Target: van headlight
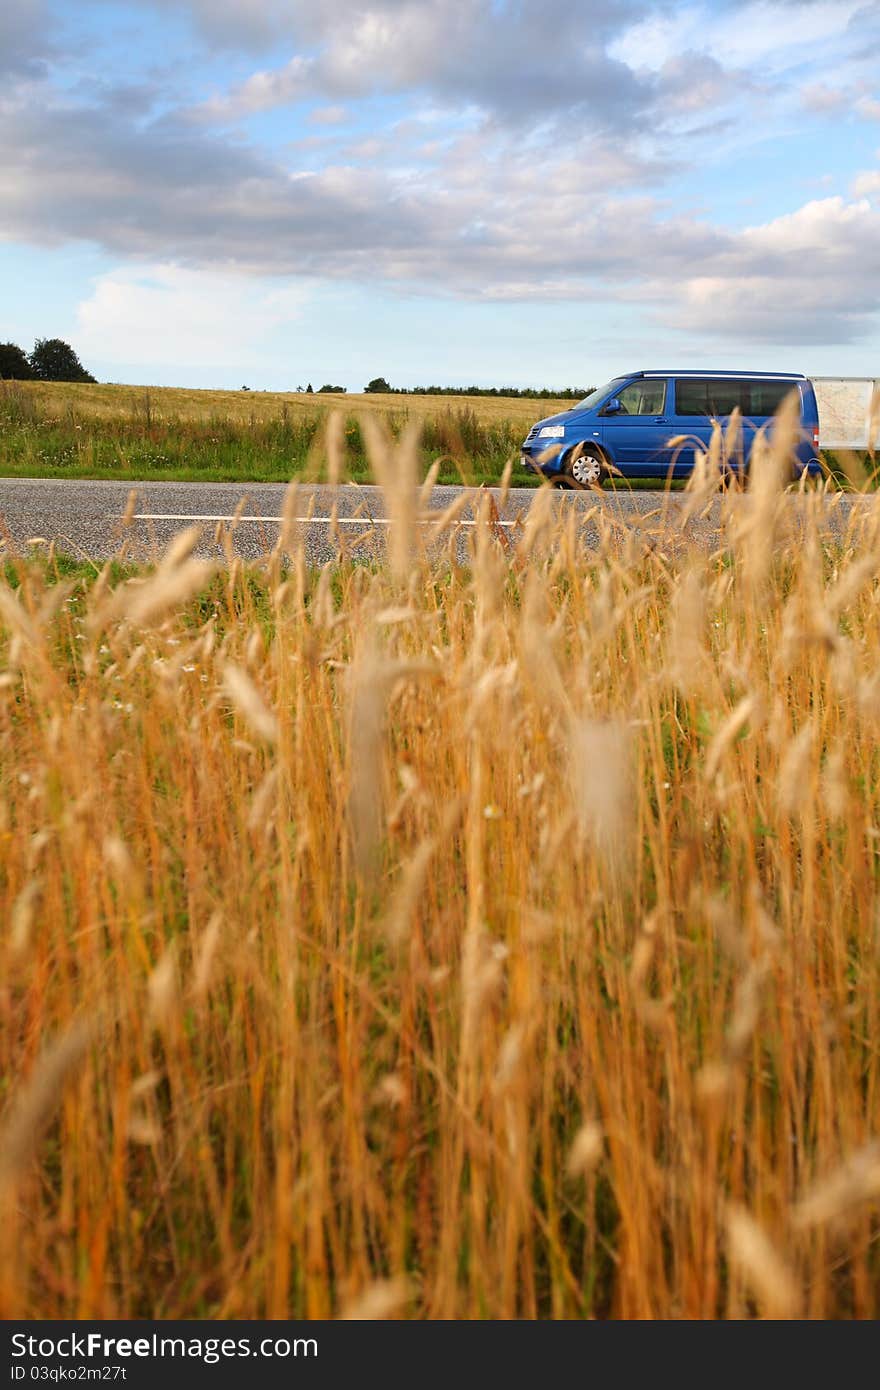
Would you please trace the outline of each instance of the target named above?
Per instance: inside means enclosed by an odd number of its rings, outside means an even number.
[[[560,439],[564,437],[565,430],[563,426],[545,426],[540,429],[538,438],[555,438]]]

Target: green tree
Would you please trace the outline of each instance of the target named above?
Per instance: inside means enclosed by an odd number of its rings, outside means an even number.
[[[324,384],[318,389],[318,394],[325,393],[346,393],[346,388],[338,385]]]
[[[391,393],[392,389],[390,385],[384,377],[377,377],[369,382],[364,389],[364,393]]]
[[[313,388],[311,383],[309,382],[306,388],[306,394],[313,394]]]
[[[25,380],[33,379],[34,374],[26,354],[19,346],[11,342],[0,344],[0,379]]]
[[[97,380],[82,365],[76,353],[71,346],[62,340],[54,339],[38,339],[30,356],[30,365],[35,376],[42,380],[49,381],[84,382],[93,383]]]

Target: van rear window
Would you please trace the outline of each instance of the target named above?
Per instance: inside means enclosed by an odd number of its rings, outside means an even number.
[[[788,393],[793,389],[794,383],[769,379],[744,381],[717,379],[684,378],[676,380],[676,415],[681,416],[728,416],[738,406],[746,420],[772,416]]]

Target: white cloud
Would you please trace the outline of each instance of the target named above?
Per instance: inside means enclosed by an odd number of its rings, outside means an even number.
[[[120,268],[98,278],[91,296],[77,306],[78,343],[85,356],[145,365],[224,367],[248,366],[273,357],[264,346],[269,332],[297,320],[307,293],[301,285],[280,287],[235,274],[185,269],[168,263],[136,268]]]
[[[363,98],[379,92],[431,92],[449,107],[472,104],[483,112],[500,113],[518,125],[538,113],[578,111],[578,128],[606,126],[613,121],[619,130],[636,125],[654,97],[651,83],[642,81],[606,51],[608,40],[639,6],[634,0],[591,0],[589,7],[572,5],[569,0],[521,0],[499,7],[487,0],[376,0],[355,6],[348,0],[326,0],[320,5],[290,0],[289,61],[256,72],[199,110],[209,117],[239,118],[320,95],[329,100]]]
[[[309,123],[314,124],[328,126],[343,124],[348,118],[349,113],[344,106],[333,105],[314,109],[309,116]]]
[[[747,3],[722,6],[704,3],[680,6],[677,10],[649,14],[624,31],[611,46],[610,53],[632,67],[658,70],[684,52],[700,52],[722,58],[727,68],[761,68],[764,75],[785,69],[806,50],[844,35],[853,16],[864,7],[864,0],[803,0],[799,3],[774,3],[770,0],[751,0]]]
[[[800,342],[806,344],[854,341],[876,327],[880,310],[880,213],[865,197],[852,204],[836,197],[813,201],[794,212],[731,236],[723,253],[693,275],[685,275],[670,295],[655,279],[650,288],[669,302],[672,323],[682,330],[714,333],[718,338],[740,338],[773,343]]]
[[[852,189],[854,196],[862,198],[880,194],[880,171],[865,171],[856,176],[853,182]]]
[[[297,55],[280,69],[259,71],[253,74],[230,95],[211,99],[201,109],[203,115],[220,119],[231,115],[250,114],[298,102],[313,94],[317,89],[315,81],[315,62],[313,58]]]
[[[802,104],[807,110],[818,113],[825,113],[839,110],[849,105],[850,95],[846,89],[838,87],[832,87],[822,82],[807,85],[802,89],[801,96]]]

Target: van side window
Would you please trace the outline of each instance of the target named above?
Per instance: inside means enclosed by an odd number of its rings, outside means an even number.
[[[709,402],[709,414],[714,417],[729,416],[736,408],[741,406],[741,383],[735,381],[713,380],[709,382],[708,398]]]
[[[648,415],[658,415],[662,413],[664,405],[666,382],[661,380],[641,380],[630,384],[618,393],[622,414],[641,416]]]
[[[676,414],[682,416],[721,417],[730,415],[737,406],[746,419],[767,418],[774,414],[785,397],[792,389],[792,383],[768,379],[736,380],[687,378],[675,380]]]
[[[708,384],[705,380],[687,379],[680,379],[675,381],[676,414],[680,416],[705,416],[709,414],[708,393]]]
[[[766,380],[743,383],[742,412],[745,418],[750,419],[773,416],[783,400],[792,389],[793,383]]]
[[[720,379],[688,379],[676,379],[676,414],[680,416],[691,416],[714,417],[730,415],[735,408],[741,405],[741,382]]]

